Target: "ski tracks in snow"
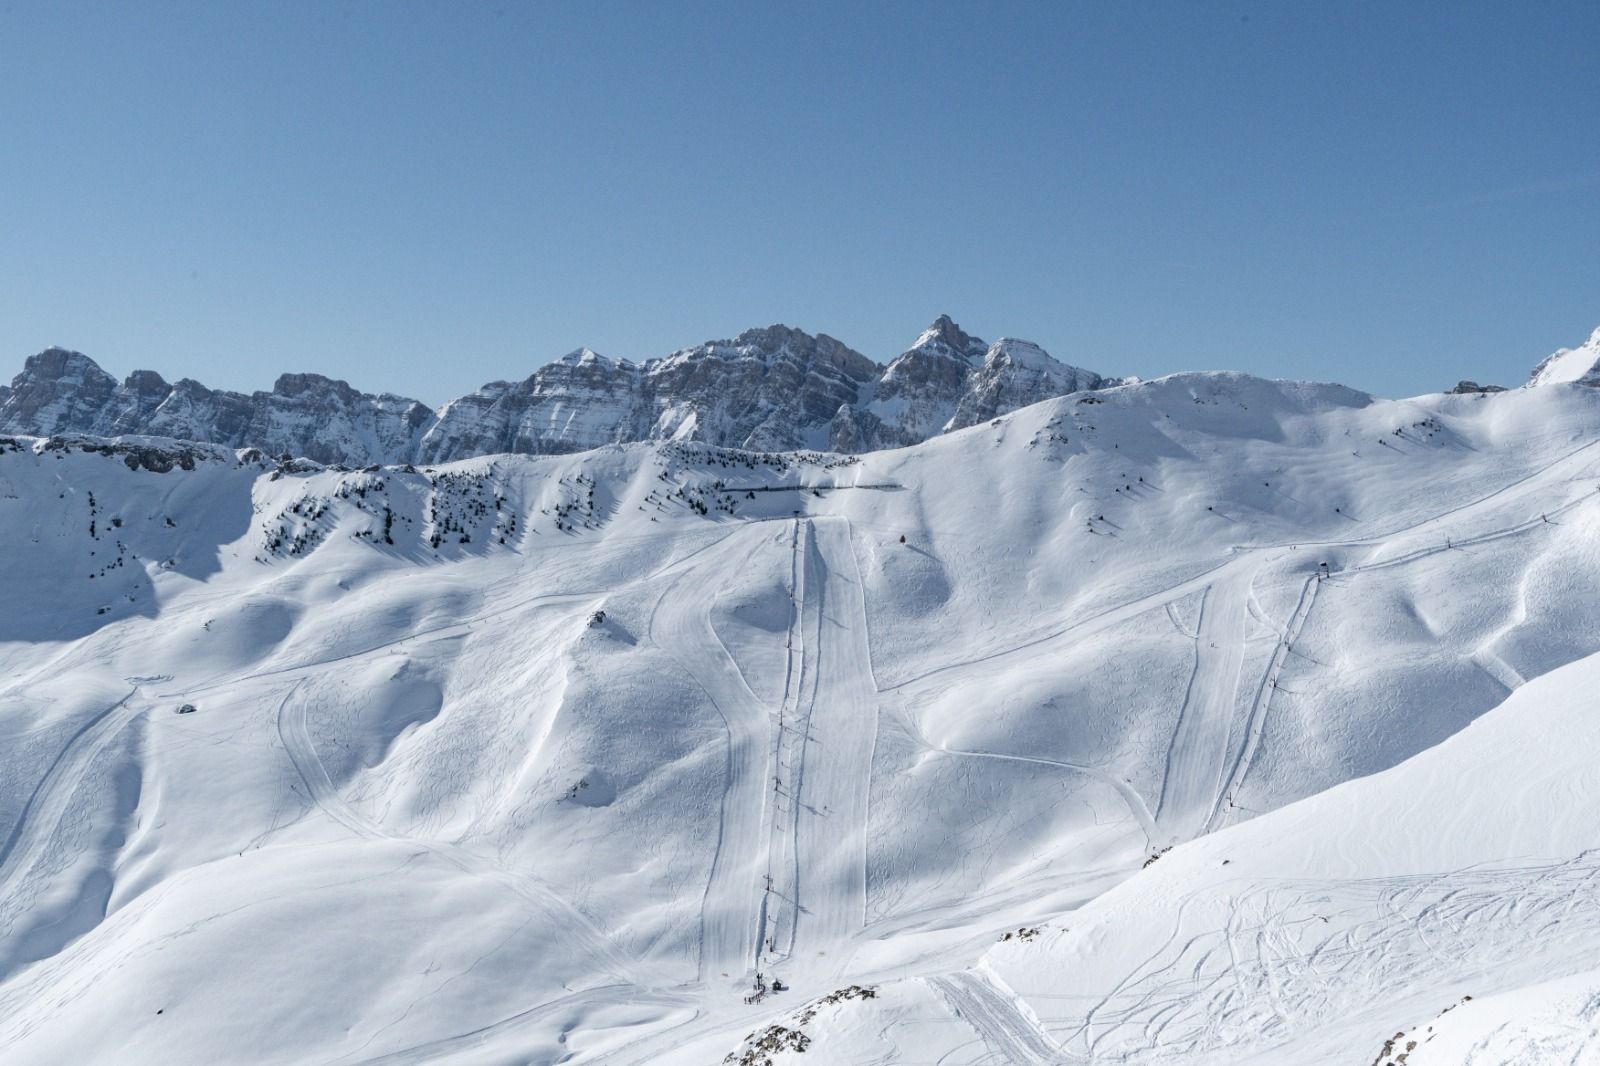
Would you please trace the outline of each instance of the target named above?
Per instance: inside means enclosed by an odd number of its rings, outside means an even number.
[[[1232,804],[1236,799],[1253,760],[1263,732],[1273,696],[1276,692],[1278,682],[1294,643],[1302,632],[1322,582],[1314,574],[1305,580],[1296,606],[1275,647],[1265,675],[1260,680],[1246,725],[1246,737],[1230,768],[1226,784],[1216,795],[1202,831],[1211,832],[1225,810],[1224,804]]]
[[[1156,813],[1156,827],[1176,842],[1200,833],[1221,791],[1237,687],[1242,669],[1249,598],[1257,566],[1239,566],[1207,588],[1201,608],[1195,668],[1169,749],[1161,797]]]
[[[649,624],[650,637],[685,668],[722,718],[727,732],[726,779],[720,807],[718,840],[702,905],[701,980],[723,973],[742,975],[753,970],[759,949],[757,925],[759,911],[757,873],[762,857],[762,827],[767,795],[767,744],[769,709],[750,689],[730,652],[716,634],[709,617],[716,587],[704,587],[705,576],[691,568],[678,577],[658,600]],[[689,586],[701,581],[698,592]]]
[[[998,977],[981,964],[977,968],[924,979],[926,984],[942,998],[953,1013],[972,1028],[989,1051],[1013,1066],[1047,1066],[1060,1060],[1061,1050],[1045,1033],[1030,1008]]]
[[[794,602],[785,689],[780,708],[771,708],[754,694],[709,620],[715,589],[697,569],[686,571],[659,599],[650,627],[652,639],[683,665],[723,719],[728,735],[727,777],[721,805],[718,843],[702,909],[702,980],[721,973],[747,975],[759,967],[784,965],[789,981],[831,978],[841,970],[866,917],[866,827],[872,757],[877,735],[877,691],[872,672],[863,587],[847,520],[821,517],[796,520],[792,528],[790,585]],[[699,580],[712,594],[677,587]]]
[[[808,521],[804,573],[806,591],[803,613],[807,653],[802,660],[802,698],[806,701],[799,724],[799,764],[792,770],[796,852],[793,904],[795,912],[792,964],[828,976],[836,975],[848,960],[843,950],[866,923],[866,834],[871,767],[878,726],[877,690],[873,679],[862,581],[856,564],[850,527],[843,518],[814,518]]]
[[[62,748],[34,789],[0,851],[0,905],[10,897],[20,880],[36,864],[59,825],[80,785],[99,755],[144,708],[132,702],[138,691],[136,687],[122,699],[84,723]]]
[[[573,938],[576,947],[618,978],[646,988],[661,984],[660,976],[644,970],[640,963],[619,949],[588,917],[533,875],[510,871],[458,843],[423,839],[388,832],[354,808],[335,787],[314,747],[307,722],[308,706],[298,683],[280,701],[277,720],[278,733],[289,758],[315,805],[334,821],[365,840],[398,842],[424,851],[464,873],[499,886],[518,896]]]

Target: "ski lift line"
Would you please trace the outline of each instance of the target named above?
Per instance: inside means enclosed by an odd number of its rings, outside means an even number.
[[[799,687],[804,671],[804,608],[803,589],[804,573],[800,551],[802,519],[791,519],[790,536],[790,625],[786,651],[785,688],[779,707],[778,729],[773,739],[771,759],[775,768],[783,766],[786,735],[793,730],[789,723],[799,705]],[[776,955],[776,936],[768,930],[782,918],[770,913],[770,901],[775,890],[774,853],[783,847],[779,819],[781,812],[778,804],[773,804],[765,821],[764,851],[765,855],[764,889],[761,899],[761,917],[757,932],[756,961],[759,966],[763,957]]]
[[[891,482],[860,484],[818,484],[727,486],[720,489],[707,490],[724,493],[760,493],[855,490],[893,491],[905,489],[902,484]]]

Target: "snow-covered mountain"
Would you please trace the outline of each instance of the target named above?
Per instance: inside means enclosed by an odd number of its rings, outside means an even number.
[[[376,395],[358,392],[345,383],[315,374],[281,374],[271,392],[240,393],[212,390],[189,378],[170,384],[155,371],[136,371],[120,384],[84,354],[51,347],[31,357],[0,399],[0,432],[38,434],[149,435],[259,449],[329,463],[364,464],[403,462],[415,454],[423,432],[435,421],[433,412],[418,401],[388,394]]]
[[[1197,372],[1068,394],[868,454],[745,451],[676,438],[668,414],[660,438],[567,454],[507,455],[353,471],[215,444],[68,435],[0,439],[0,938],[0,1062],[695,1063],[1385,1063],[1585,1062],[1598,1041],[1600,800],[1591,694],[1600,673],[1600,390],[1569,383],[1384,401],[1342,386]],[[940,328],[890,395],[860,397],[876,428],[933,425],[945,394],[998,396],[1054,371],[1016,342],[985,345]],[[579,353],[562,362],[570,389],[652,372]],[[774,365],[829,357],[771,336],[750,340]],[[686,356],[676,375],[756,358],[730,346]],[[29,401],[71,409],[81,388]],[[553,400],[533,424],[564,420]]]
[[[346,383],[313,374],[283,374],[270,392],[246,394],[210,390],[189,378],[170,385],[154,371],[137,371],[120,384],[85,355],[55,347],[30,357],[10,388],[0,391],[0,432],[19,434],[153,435],[228,445],[346,465],[446,462],[488,454],[561,454],[613,443],[674,439],[756,450],[828,449],[859,452],[920,441],[1051,397],[1107,383],[1097,374],[1061,364],[1030,343],[1006,339],[987,347],[943,316],[905,353],[885,368],[830,337],[773,325],[636,364],[581,349],[543,367],[519,383],[493,382],[434,411],[414,399],[358,392]]]
[[[1550,384],[1575,383],[1594,386],[1600,384],[1600,328],[1596,330],[1585,343],[1576,348],[1559,350],[1541,362],[1533,371],[1527,384],[1529,387]]]

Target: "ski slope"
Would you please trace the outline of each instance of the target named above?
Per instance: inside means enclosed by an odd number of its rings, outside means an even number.
[[[747,454],[676,442],[355,472],[194,445],[164,474],[130,459],[171,442],[0,442],[0,518],[8,596],[0,633],[0,1058],[9,1063],[100,1061],[701,1063],[743,1056],[782,1027],[812,1042],[773,1061],[946,1063],[1374,1061],[1385,1041],[1423,1027],[1408,1062],[1491,1060],[1526,1037],[1580,1062],[1592,1044],[1591,788],[1584,703],[1600,640],[1600,396],[1581,384],[1384,402],[1341,387],[1193,373],[1053,400],[911,448],[859,456]]]

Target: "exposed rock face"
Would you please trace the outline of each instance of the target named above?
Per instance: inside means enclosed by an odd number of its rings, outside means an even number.
[[[965,428],[1050,397],[1117,384],[1093,372],[1059,363],[1033,343],[1003,337],[988,348],[981,364],[968,379],[947,430]]]
[[[443,462],[474,455],[505,453],[541,453],[579,451],[607,443],[639,439],[637,401],[641,372],[634,363],[609,359],[581,348],[544,367],[520,383],[494,382],[445,405],[423,436],[416,459],[423,462]]]
[[[420,402],[401,397],[360,393],[345,383],[313,374],[282,375],[271,392],[239,393],[214,391],[189,378],[170,385],[154,371],[136,371],[120,384],[85,355],[53,347],[29,358],[6,396],[0,398],[0,425],[8,432],[45,436],[73,434],[108,436],[139,434],[222,444],[234,447],[253,446],[274,454],[288,453],[326,463],[403,462],[413,453],[424,429],[434,421],[433,412]]]
[[[63,432],[112,433],[117,381],[85,355],[57,347],[51,347],[27,359],[22,373],[15,378],[4,408],[4,424],[14,432],[30,432],[42,436]]]
[[[866,411],[877,421],[876,438],[878,447],[908,445],[938,434],[948,426],[974,368],[982,362],[987,345],[962,331],[948,316],[942,316],[884,370]]]
[[[1558,350],[1540,363],[1532,373],[1526,387],[1552,384],[1573,383],[1600,387],[1600,329],[1596,329],[1585,343],[1576,348]]]
[[[854,406],[882,371],[878,364],[827,335],[813,336],[782,326],[746,331],[733,340],[709,342],[646,364],[646,401],[653,418],[649,437],[695,438],[719,445],[766,451],[828,447],[830,422],[842,406]]]
[[[120,384],[83,354],[53,347],[30,358],[10,388],[0,388],[0,432],[27,434],[149,435],[215,443],[348,465],[439,462],[492,453],[560,453],[644,439],[691,439],[751,450],[829,449],[854,452],[912,444],[1066,392],[1111,385],[1100,375],[1061,364],[1027,341],[1003,340],[988,346],[943,316],[886,368],[834,339],[775,324],[636,364],[580,349],[540,368],[522,382],[495,381],[434,411],[418,401],[388,394],[370,394],[318,374],[284,374],[269,392],[241,393],[212,390],[189,378],[170,384],[155,371],[136,371]]]
[[[641,364],[608,359],[584,348],[567,355],[516,384],[497,381],[445,406],[422,442],[419,459],[431,462],[499,452],[571,452],[610,443],[647,439],[693,439],[753,450],[779,450],[827,446],[829,422],[842,405],[855,405],[863,386],[873,382],[880,370],[877,364],[826,335],[812,336],[781,325],[744,332],[733,340],[713,341]]]
[[[1030,342],[1004,338],[990,345],[963,332],[948,316],[942,316],[885,369],[869,403],[859,412],[839,412],[832,442],[833,450],[853,452],[912,444],[951,430],[964,428],[1045,399],[1075,391],[1107,387],[1117,383],[1098,374],[1061,363]]]

